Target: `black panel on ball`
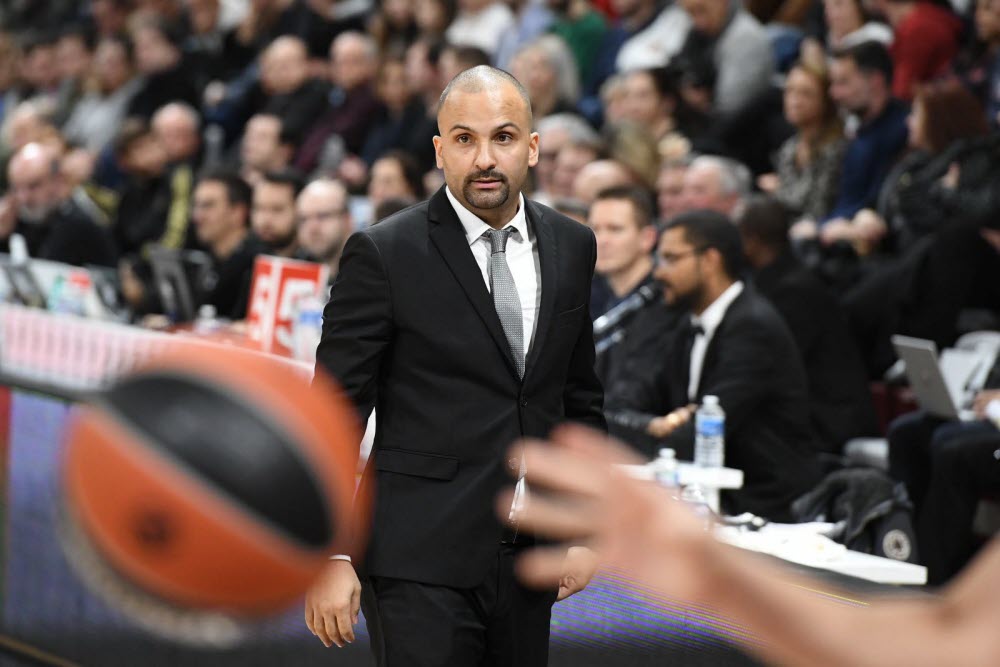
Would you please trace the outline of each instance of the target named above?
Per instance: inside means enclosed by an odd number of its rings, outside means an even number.
[[[104,405],[163,453],[196,473],[210,486],[230,497],[234,502],[283,533],[310,547],[321,548],[330,544],[333,528],[326,502],[306,459],[288,435],[267,419],[249,397],[243,401],[196,377],[161,373],[148,373],[123,380],[105,392]]]

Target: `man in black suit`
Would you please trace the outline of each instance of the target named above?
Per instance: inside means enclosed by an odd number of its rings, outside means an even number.
[[[660,237],[656,278],[664,285],[666,301],[691,312],[690,327],[683,327],[662,367],[640,376],[609,398],[609,421],[634,427],[639,426],[677,451],[679,459],[693,459],[694,433],[692,414],[704,395],[717,395],[726,414],[725,439],[725,465],[744,471],[744,487],[722,495],[723,510],[733,514],[748,511],[773,520],[788,520],[790,501],[814,486],[821,478],[814,437],[810,428],[806,377],[793,338],[779,315],[768,302],[738,278],[743,258],[739,232],[725,215],[701,209],[674,217]]]
[[[483,65],[459,74],[443,92],[434,147],[447,184],[428,201],[399,213],[349,238],[325,314],[317,364],[339,380],[364,420],[377,405],[374,446],[361,482],[375,493],[370,540],[360,572],[363,586],[347,558],[335,558],[306,599],[306,622],[325,644],[351,642],[359,606],[363,607],[379,666],[546,665],[550,611],[558,592],[524,589],[513,577],[513,557],[531,539],[516,530],[516,512],[506,527],[495,516],[495,497],[513,473],[523,472],[519,458],[508,456],[507,448],[520,436],[541,436],[562,420],[575,420],[603,429],[602,391],[594,372],[594,348],[588,301],[597,248],[591,230],[520,195],[529,167],[537,163],[538,145],[526,92],[510,74]],[[568,551],[566,572],[557,595],[564,597],[584,588],[593,571],[593,557],[585,548]]]
[[[755,196],[747,200],[737,221],[755,287],[774,306],[788,326],[801,354],[807,378],[812,425],[825,451],[838,455],[849,438],[877,435],[877,420],[868,385],[865,366],[848,324],[847,317],[839,303],[818,278],[793,256],[789,241],[790,213],[778,200],[764,196]]]

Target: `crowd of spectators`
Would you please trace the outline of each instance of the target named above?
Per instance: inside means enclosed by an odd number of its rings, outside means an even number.
[[[840,454],[847,439],[878,433],[868,382],[881,379],[896,359],[889,338],[900,332],[948,346],[969,329],[1000,328],[1000,0],[487,0],[55,0],[3,3],[0,22],[0,252],[19,234],[32,257],[116,268],[123,296],[138,319],[164,308],[151,284],[149,252],[157,247],[206,253],[211,267],[198,286],[199,299],[235,321],[243,318],[254,257],[262,253],[327,263],[333,277],[347,235],[427,197],[443,184],[432,147],[439,94],[454,75],[472,65],[493,64],[511,71],[527,89],[541,141],[529,196],[593,227],[599,247],[591,307],[595,319],[641,293],[644,305],[597,341],[609,420],[615,433],[650,455],[665,442],[690,457],[692,407],[706,394],[718,395],[727,414],[727,459],[745,468],[746,488],[728,497],[729,509],[787,518],[791,501],[821,479],[821,455]],[[934,496],[918,486],[918,512]],[[1000,445],[995,427],[975,435]],[[926,536],[939,528],[929,519],[918,522]]]

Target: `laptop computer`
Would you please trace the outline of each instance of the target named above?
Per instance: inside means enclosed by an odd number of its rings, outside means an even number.
[[[944,419],[966,421],[976,419],[973,411],[968,409],[976,392],[980,389],[978,379],[982,377],[981,368],[990,361],[975,351],[948,349],[939,357],[936,345],[933,341],[895,334],[892,338],[893,347],[905,364],[907,378],[921,408],[931,415]]]

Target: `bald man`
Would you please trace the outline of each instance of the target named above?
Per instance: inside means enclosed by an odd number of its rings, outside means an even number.
[[[337,378],[365,423],[377,401],[376,431],[362,486],[375,492],[370,539],[362,560],[334,559],[306,599],[307,625],[328,645],[353,641],[359,606],[363,608],[378,665],[394,667],[481,665],[532,667],[547,664],[551,603],[583,589],[592,574],[592,554],[582,547],[569,549],[559,590],[525,589],[513,576],[514,557],[535,540],[517,527],[517,502],[503,522],[493,512],[495,494],[521,469],[519,457],[509,457],[505,450],[517,437],[543,435],[559,422],[572,419],[604,430],[603,393],[594,371],[594,345],[588,302],[597,249],[592,230],[521,195],[529,167],[537,163],[539,142],[525,89],[510,74],[482,65],[458,75],[443,91],[434,146],[446,183],[431,199],[350,236],[324,316],[324,332],[317,354],[318,367]]]
[[[162,145],[171,164],[186,164],[195,168],[200,160],[201,141],[200,132],[200,118],[197,111],[189,105],[181,102],[172,102],[158,109],[152,117],[151,126],[154,134]]]
[[[296,214],[298,225],[298,242],[300,248],[311,260],[327,264],[330,268],[331,281],[337,275],[342,251],[349,235],[354,230],[354,222],[349,206],[349,197],[347,189],[342,182],[331,179],[318,179],[308,184],[299,195],[296,202]]]
[[[16,233],[24,237],[30,257],[77,265],[96,264],[112,267],[116,260],[114,248],[106,231],[94,223],[68,196],[69,189],[64,182],[61,173],[59,152],[49,144],[29,143],[15,153],[8,165],[9,193],[0,203],[0,252],[8,252],[11,234]]]

